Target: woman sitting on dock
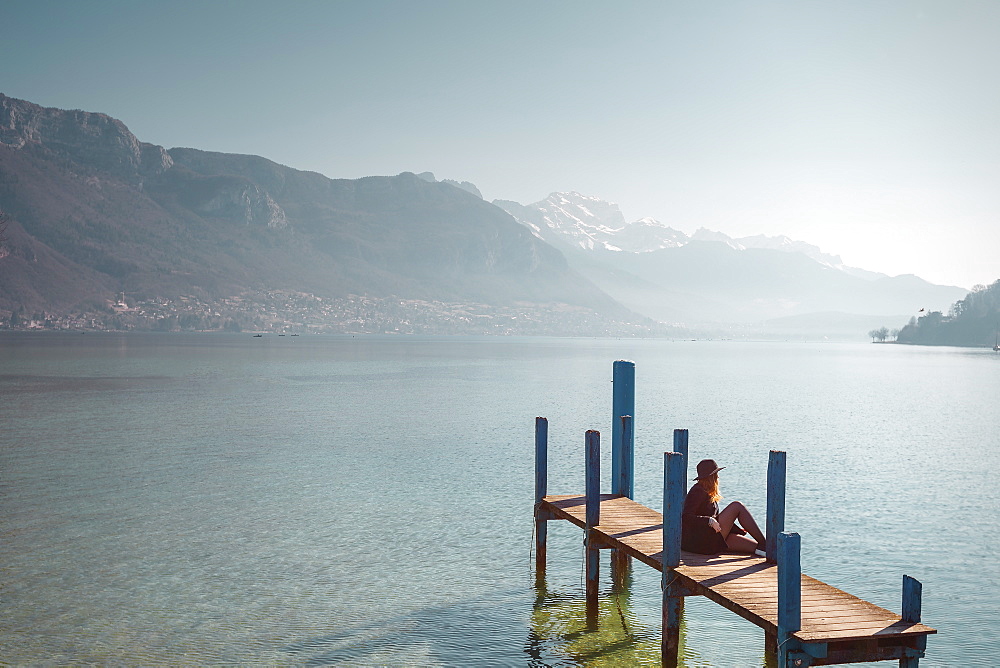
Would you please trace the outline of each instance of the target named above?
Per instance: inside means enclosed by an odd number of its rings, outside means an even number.
[[[718,472],[726,467],[718,467],[714,460],[706,459],[698,463],[696,481],[687,494],[683,510],[682,527],[682,550],[704,554],[715,554],[726,551],[752,554],[757,550],[765,550],[765,538],[751,514],[742,503],[735,501],[730,503],[720,512],[717,502],[723,498],[719,492]]]

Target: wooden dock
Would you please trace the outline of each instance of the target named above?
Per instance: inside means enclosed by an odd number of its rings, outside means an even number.
[[[825,657],[812,657],[809,666],[903,658],[906,653],[915,654],[923,649],[921,639],[937,631],[918,622],[905,622],[901,616],[806,575],[801,574],[801,628],[790,635],[804,645],[826,644]],[[710,555],[681,552],[680,565],[673,570],[677,584],[689,595],[705,596],[765,630],[766,634],[778,637],[777,565],[757,556],[733,553]],[[621,495],[602,494],[600,498],[600,524],[593,528],[593,539],[600,544],[598,549],[617,549],[637,560],[662,572],[663,516],[658,512]],[[554,519],[567,520],[581,528],[586,528],[586,495],[550,495],[543,498],[540,510]]]
[[[681,551],[681,516],[687,484],[688,431],[679,429],[674,432],[673,451],[664,453],[663,514],[633,501],[633,463],[634,363],[619,361],[614,364],[614,390],[612,422],[612,494],[600,494],[600,433],[592,429],[585,436],[585,495],[551,495],[547,494],[547,460],[548,420],[535,418],[535,530],[536,578],[545,578],[547,521],[564,519],[584,529],[587,612],[588,624],[596,624],[600,549],[612,549],[612,568],[619,576],[633,558],[661,572],[663,622],[662,665],[677,666],[680,620],[684,596],[702,595],[764,629],[767,649],[773,665],[788,668],[899,659],[900,668],[916,668],[925,651],[927,636],[937,631],[921,623],[921,585],[917,580],[903,575],[902,614],[896,614],[801,573],[799,556],[800,535],[784,531],[785,479],[785,452],[771,451],[768,464],[766,525],[767,557],[734,553],[703,555]]]

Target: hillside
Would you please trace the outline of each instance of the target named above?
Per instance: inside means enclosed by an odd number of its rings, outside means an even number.
[[[940,311],[929,311],[918,318],[914,318],[898,333],[897,342],[902,343],[929,345],[944,345],[978,347],[991,347],[996,345],[1000,334],[1000,279],[989,286],[977,286],[962,299],[954,303],[947,314]]]
[[[340,181],[286,167],[257,156],[211,153],[190,149],[166,149],[141,142],[119,121],[102,114],[46,108],[0,95],[0,208],[10,215],[8,254],[0,260],[0,310],[53,311],[104,305],[122,290],[132,300],[174,299],[187,295],[207,302],[256,290],[298,291],[332,299],[364,294],[373,299],[433,300],[508,308],[549,309],[555,318],[568,308],[589,312],[605,319],[640,319],[569,267],[562,253],[535,237],[502,210],[454,185],[426,181],[410,173]]]

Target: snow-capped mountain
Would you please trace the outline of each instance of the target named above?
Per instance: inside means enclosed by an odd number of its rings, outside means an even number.
[[[821,264],[867,280],[876,280],[887,275],[846,266],[839,256],[825,253],[817,246],[781,235],[775,236],[757,235],[739,238],[733,238],[721,232],[700,228],[690,236],[652,218],[646,217],[627,223],[618,204],[575,192],[553,193],[546,199],[527,205],[501,200],[493,202],[532,230],[537,237],[557,245],[567,245],[587,251],[599,251],[645,253],[683,246],[692,241],[712,241],[724,243],[735,250],[764,249],[803,254]]]
[[[875,280],[888,277],[885,274],[848,266],[843,263],[839,255],[833,255],[825,253],[817,246],[801,241],[793,240],[783,235],[773,236],[757,235],[732,239],[723,233],[710,231],[704,228],[700,228],[691,236],[691,240],[709,240],[722,241],[739,250],[752,249],[763,249],[776,250],[784,252],[799,252],[821,264],[844,272],[850,275],[869,280]]]
[[[540,238],[547,241],[555,241],[585,250],[644,252],[683,245],[690,239],[684,233],[673,229],[649,217],[627,223],[618,204],[575,192],[563,193],[553,193],[544,200],[525,206],[512,202],[500,200],[494,202],[532,230]]]
[[[617,204],[574,192],[552,194],[546,199],[529,205],[497,200],[493,202],[529,228],[535,236],[561,250],[574,268],[594,281],[604,291],[633,310],[662,321],[687,323],[756,322],[797,315],[823,313],[829,327],[836,328],[846,314],[885,317],[887,322],[905,321],[905,314],[932,303],[940,310],[965,294],[963,289],[950,286],[935,286],[915,277],[895,277],[845,266],[839,256],[824,253],[814,245],[781,236],[758,235],[738,238],[703,228],[688,235],[649,217],[627,223]]]

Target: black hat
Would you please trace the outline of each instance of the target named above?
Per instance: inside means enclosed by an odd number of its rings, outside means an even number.
[[[715,461],[711,459],[706,459],[699,462],[697,466],[697,470],[698,476],[694,480],[699,480],[708,477],[727,467],[718,467]]]

